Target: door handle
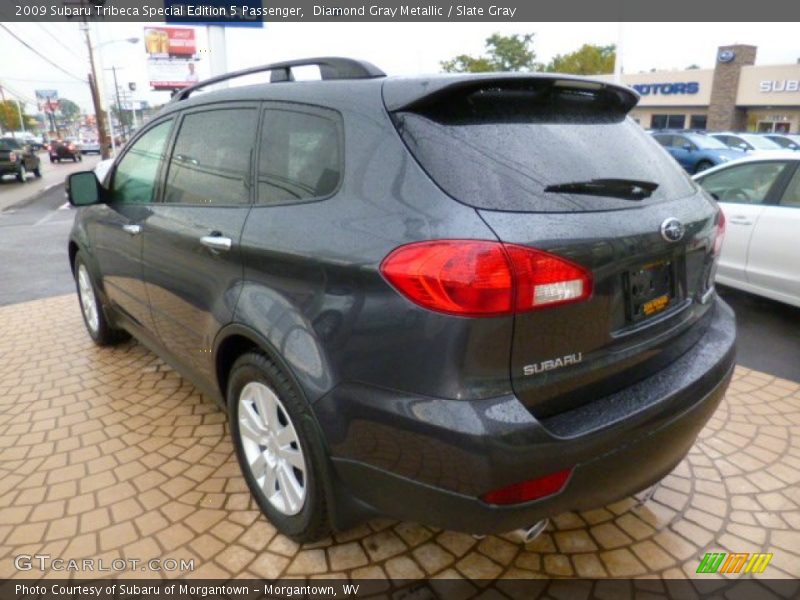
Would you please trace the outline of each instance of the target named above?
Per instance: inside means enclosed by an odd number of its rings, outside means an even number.
[[[122,226],[122,229],[126,232],[132,235],[137,235],[142,232],[141,231],[141,227],[142,226],[138,225],[127,224]]]
[[[213,250],[222,251],[229,251],[232,245],[232,241],[230,238],[216,235],[208,235],[200,238],[201,244]]]
[[[754,222],[748,218],[744,216],[734,216],[729,218],[729,222],[733,224],[742,225],[750,225]]]

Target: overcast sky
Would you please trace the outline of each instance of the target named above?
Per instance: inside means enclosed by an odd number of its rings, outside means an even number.
[[[746,43],[758,46],[757,64],[785,64],[797,62],[800,57],[797,23],[624,23],[557,23],[268,23],[261,29],[232,28],[227,30],[227,63],[231,70],[284,59],[328,55],[358,57],[374,63],[389,74],[413,74],[437,72],[441,61],[462,53],[477,54],[482,52],[485,38],[494,33],[535,33],[534,48],[539,61],[545,62],[557,54],[569,52],[585,44],[615,44],[622,31],[624,72],[679,69],[695,64],[705,68],[713,68],[717,46],[734,43]],[[60,96],[74,100],[86,110],[92,110],[87,83],[76,80],[36,55],[0,29],[0,82],[11,95],[15,94],[32,103],[35,89],[57,89]],[[99,24],[93,31],[95,46],[102,46],[104,67],[117,66],[120,85],[134,80],[137,84],[136,99],[162,104],[169,98],[166,92],[149,92],[143,40],[144,23],[130,24]],[[69,73],[85,79],[88,69],[86,46],[77,23],[5,23],[7,27]],[[201,56],[208,52],[205,28],[199,27],[197,35]],[[198,69],[201,78],[209,74],[207,60],[202,60]],[[138,43],[107,43],[130,37],[140,38]],[[109,93],[114,88],[108,72],[106,82]]]

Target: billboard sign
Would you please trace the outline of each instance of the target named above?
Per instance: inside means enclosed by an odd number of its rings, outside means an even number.
[[[194,28],[162,27],[146,27],[144,35],[145,47],[148,56],[163,58],[170,57],[193,58],[197,54],[195,32]]]
[[[58,90],[35,90],[35,94],[39,112],[54,113],[59,109]]]
[[[190,86],[200,80],[196,70],[197,50],[195,34],[195,30],[191,28],[165,27],[146,27],[144,31],[145,49],[147,57],[148,76],[152,90],[175,90]]]

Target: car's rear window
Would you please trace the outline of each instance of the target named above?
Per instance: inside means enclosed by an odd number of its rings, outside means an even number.
[[[569,212],[625,209],[689,195],[696,189],[687,176],[650,136],[620,110],[608,105],[575,102],[569,99],[540,101],[536,94],[517,90],[509,94],[499,90],[490,90],[450,99],[419,110],[393,113],[393,119],[405,143],[421,165],[441,188],[458,200],[476,208],[528,212]],[[624,199],[615,194],[569,193],[545,190],[549,187],[598,179],[652,182],[658,186],[644,198]]]

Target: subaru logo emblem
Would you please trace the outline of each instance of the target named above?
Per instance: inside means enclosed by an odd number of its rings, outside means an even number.
[[[676,218],[667,218],[661,225],[660,230],[662,238],[669,242],[678,242],[683,238],[685,231],[684,225]]]

